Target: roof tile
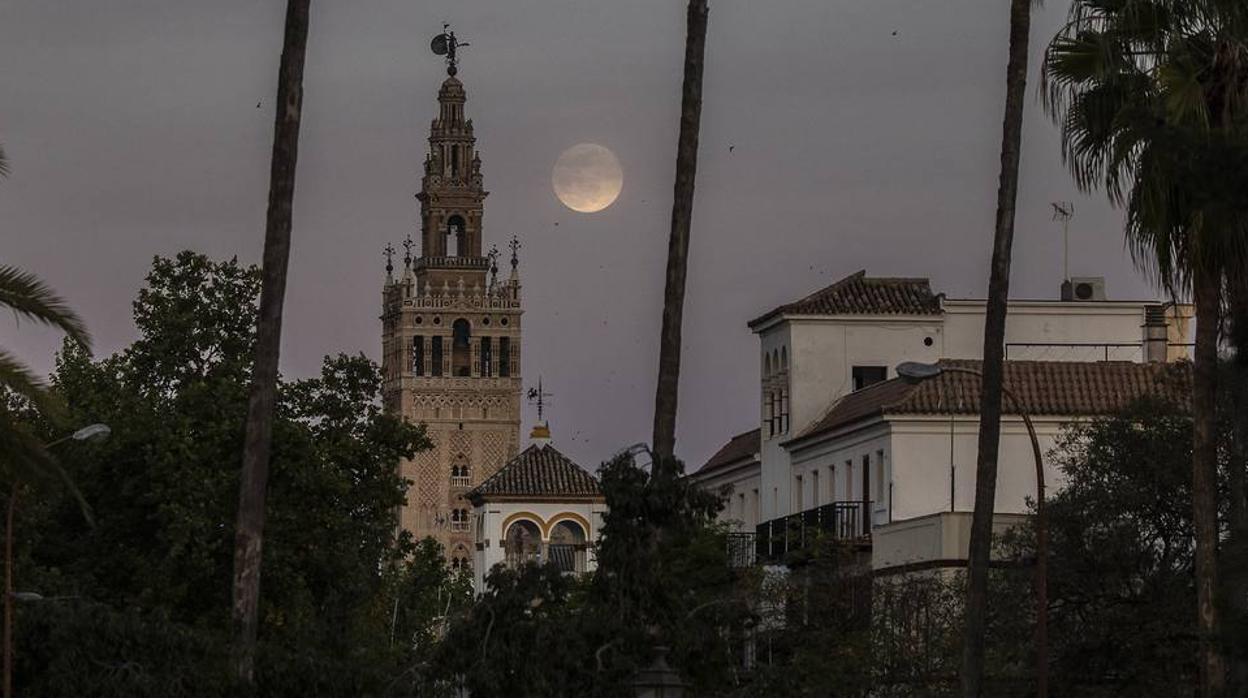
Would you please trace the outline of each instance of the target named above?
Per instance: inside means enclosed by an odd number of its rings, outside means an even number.
[[[932,293],[929,280],[924,278],[867,277],[864,269],[797,301],[783,305],[752,321],[751,327],[779,314],[814,315],[851,315],[856,314],[879,315],[935,315],[941,312],[941,297]]]
[[[1068,362],[1006,361],[1004,383],[1030,415],[1089,416],[1114,413],[1146,395],[1183,402],[1190,397],[1191,373],[1188,364],[1168,364],[1121,362]],[[796,441],[865,419],[886,414],[979,414],[980,377],[966,371],[979,372],[982,361],[958,359],[938,362],[945,370],[933,378],[916,382],[895,378],[846,395],[836,402],[824,416],[792,440]],[[1003,404],[1003,413],[1017,415],[1019,408],[1007,397]]]
[[[466,495],[471,500],[493,496],[519,496],[598,497],[602,495],[597,481],[593,476],[550,445],[535,444],[530,446]]]

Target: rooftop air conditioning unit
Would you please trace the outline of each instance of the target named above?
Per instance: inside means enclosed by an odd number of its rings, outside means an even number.
[[[1073,277],[1069,280],[1062,283],[1061,300],[1078,302],[1083,301],[1106,301],[1104,277]]]

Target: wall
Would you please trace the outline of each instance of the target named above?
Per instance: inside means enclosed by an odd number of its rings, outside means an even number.
[[[973,511],[975,476],[978,445],[978,418],[960,415],[951,422],[948,417],[930,417],[910,416],[890,420],[892,457],[892,521],[898,521],[946,511]],[[1001,513],[1027,513],[1026,498],[1035,496],[1036,486],[1034,459],[1030,440],[1021,419],[1003,414],[998,463],[997,493],[994,510]],[[1039,418],[1033,418],[1045,466],[1046,488],[1051,492],[1062,484],[1062,477],[1049,453],[1055,445],[1063,423],[1072,418]],[[951,479],[953,484],[953,502],[950,501]]]

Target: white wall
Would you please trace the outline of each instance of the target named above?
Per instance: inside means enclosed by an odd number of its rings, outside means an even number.
[[[892,492],[891,513],[893,522],[948,511],[973,511],[978,440],[978,418],[959,416],[951,422],[948,418],[915,416],[890,419],[892,459]],[[1003,414],[999,452],[995,510],[1000,513],[1027,513],[1026,498],[1035,498],[1036,486],[1034,458],[1030,440],[1021,419]],[[1070,422],[1071,418],[1033,418],[1045,466],[1046,488],[1051,492],[1062,485],[1061,474],[1049,454],[1055,445],[1063,422]]]
[[[717,520],[730,525],[733,530],[752,532],[761,520],[762,494],[760,468],[757,462],[743,462],[741,465],[726,467],[708,477],[698,477],[693,474],[700,488],[717,493],[728,491],[725,506],[718,515]]]
[[[1007,315],[1006,344],[1130,344],[1134,347],[1109,348],[1109,360],[1144,361],[1142,346],[1146,302],[1091,302],[1011,301]],[[982,358],[985,300],[946,300],[945,304],[945,358]],[[1105,360],[1105,347],[1009,347],[1009,358],[1017,360],[1084,361]]]

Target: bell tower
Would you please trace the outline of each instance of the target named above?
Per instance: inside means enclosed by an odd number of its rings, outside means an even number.
[[[420,254],[413,259],[411,235],[404,243],[403,266],[396,277],[393,261],[394,249],[388,245],[382,309],[383,380],[386,410],[425,425],[433,447],[400,464],[402,475],[412,482],[400,519],[400,526],[420,538],[431,536],[443,544],[448,562],[454,567],[470,565],[476,543],[472,506],[463,496],[518,453],[520,418],[521,304],[517,239],[510,240],[510,276],[499,281],[497,246],[483,254],[483,203],[486,197],[471,119],[465,119],[466,92],[455,74],[454,48],[458,45],[449,31],[434,39],[434,51],[448,55],[448,75],[438,92],[438,113],[431,123],[420,191]]]

